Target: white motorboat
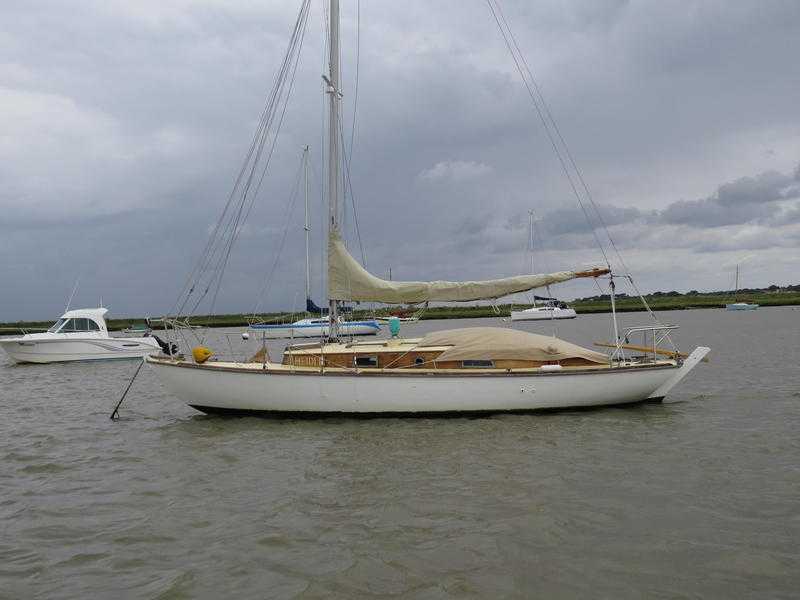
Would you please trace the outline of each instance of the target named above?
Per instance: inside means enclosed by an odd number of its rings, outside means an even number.
[[[675,326],[656,325],[634,328],[618,336],[614,299],[614,275],[609,267],[526,275],[481,281],[387,281],[368,272],[346,249],[340,226],[340,199],[342,195],[342,150],[340,138],[339,0],[329,0],[328,59],[329,71],[325,79],[329,103],[327,168],[328,226],[327,272],[329,329],[328,339],[285,348],[281,361],[271,361],[266,344],[247,362],[216,360],[213,350],[200,344],[192,349],[192,361],[178,354],[145,358],[170,393],[203,412],[318,414],[438,414],[506,411],[627,404],[662,399],[710,350],[699,346],[689,355],[657,346],[666,340],[672,344],[669,333]],[[599,353],[553,337],[502,328],[470,328],[436,332],[419,339],[362,340],[347,342],[340,339],[339,303],[346,302],[372,302],[397,305],[492,300],[578,278],[594,278],[608,274],[615,337],[612,354]],[[234,229],[224,241],[211,240],[178,305],[183,305],[201,281],[220,281],[223,274],[212,265],[223,265],[236,234]],[[309,0],[303,1],[283,65],[292,64],[308,19]],[[270,101],[260,124],[255,145],[272,134],[267,126],[278,104]],[[236,206],[246,206],[251,198],[247,187],[235,183]],[[264,167],[248,155],[245,166],[253,176]],[[286,76],[280,75],[271,99],[285,86]],[[641,347],[629,343],[634,332],[644,337]],[[175,315],[171,322],[178,328],[186,320]]]
[[[109,335],[105,319],[106,308],[67,310],[47,332],[26,334],[21,337],[0,338],[0,345],[15,363],[41,363],[132,358],[139,358],[159,352],[161,348],[154,337],[126,337],[116,338]]]
[[[263,323],[250,325],[250,329],[258,332],[267,339],[310,338],[320,339],[329,337],[330,331],[330,323],[328,317],[324,318],[306,318],[287,324],[275,324]],[[348,337],[374,335],[380,332],[381,327],[375,320],[353,321],[340,321],[338,327],[340,335]]]
[[[542,305],[540,306],[534,306],[523,310],[511,311],[511,321],[518,321],[550,320],[554,319],[571,319],[576,318],[577,314],[573,308],[567,307],[562,307],[555,305]]]

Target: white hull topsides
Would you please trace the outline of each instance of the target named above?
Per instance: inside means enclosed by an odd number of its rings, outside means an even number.
[[[528,309],[511,312],[511,321],[518,321],[547,320],[556,319],[569,319],[576,318],[577,314],[575,310],[571,308],[563,308],[557,307],[543,306],[541,307],[533,307]]]
[[[327,319],[306,319],[285,325],[277,324],[262,324],[252,325],[251,329],[256,330],[258,337],[263,337],[267,339],[279,339],[302,338],[316,339],[328,337],[330,328]],[[367,321],[343,321],[338,324],[338,333],[344,337],[374,335],[380,332],[380,325],[374,320]]]
[[[65,339],[27,339],[18,338],[10,340],[0,340],[0,344],[13,361],[19,363],[45,363],[75,361],[119,359],[135,359],[161,352],[158,345],[153,338],[107,338]]]
[[[663,398],[708,352],[708,348],[698,348],[681,364],[666,360],[658,366],[635,366],[614,368],[531,372],[523,373],[430,374],[407,371],[398,373],[328,370],[323,374],[316,370],[269,363],[213,363],[201,365],[164,358],[147,358],[148,362],[171,393],[196,409],[207,412],[344,413],[348,414],[437,413],[518,411],[554,408],[585,407],[633,403]]]
[[[726,310],[731,311],[744,311],[755,310],[759,308],[759,304],[743,303],[732,303],[726,305]]]

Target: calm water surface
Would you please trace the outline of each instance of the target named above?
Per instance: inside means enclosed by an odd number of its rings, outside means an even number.
[[[149,370],[141,371],[116,423],[107,417],[136,366],[133,361],[14,367],[0,356],[0,598],[358,598],[365,597],[436,598],[553,597],[660,598],[799,597],[800,577],[800,309],[778,308],[738,314],[714,310],[661,313],[664,320],[682,325],[677,338],[686,350],[701,343],[712,347],[712,363],[700,365],[663,405],[468,419],[278,420],[208,417],[193,411],[165,393]],[[583,344],[610,337],[608,316],[596,315],[557,325],[559,336]],[[212,347],[245,355],[256,345],[213,331]],[[497,321],[425,322],[404,326],[405,335],[456,326],[499,323]],[[551,325],[528,324],[525,329],[548,333]],[[625,315],[629,324],[643,323],[644,315]]]

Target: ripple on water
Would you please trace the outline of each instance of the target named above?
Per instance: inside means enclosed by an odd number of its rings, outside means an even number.
[[[131,364],[57,365],[20,369],[0,364],[0,457],[5,468],[0,468],[0,597],[24,598],[129,597],[134,598],[257,597],[354,598],[392,594],[412,598],[515,597],[792,597],[800,587],[800,504],[800,438],[798,324],[779,311],[767,310],[733,326],[726,311],[696,311],[662,316],[685,325],[678,333],[687,346],[701,341],[715,348],[714,361],[700,366],[666,404],[633,408],[465,419],[284,420],[222,419],[200,415],[166,395],[149,370],[142,371],[117,423],[106,418],[131,374]],[[559,327],[562,336],[581,343],[607,333],[606,318],[591,316]],[[418,332],[446,324],[419,323]]]

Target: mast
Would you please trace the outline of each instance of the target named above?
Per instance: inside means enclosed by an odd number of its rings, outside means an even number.
[[[739,280],[739,265],[737,262],[736,266],[735,275],[735,287],[734,298],[734,302],[736,302],[738,294]]]
[[[533,256],[534,248],[534,211],[529,209],[529,252],[530,268],[529,270],[530,274],[534,274],[534,254]],[[533,306],[536,307],[536,295],[534,291],[533,300]]]
[[[339,232],[339,218],[338,214],[339,192],[339,138],[338,134],[340,93],[339,86],[340,75],[339,64],[339,0],[330,0],[329,5],[329,71],[326,81],[328,85],[329,103],[329,135],[328,164],[329,238]],[[338,307],[335,299],[329,299],[329,338],[334,339],[338,338]]]
[[[304,214],[305,248],[306,267],[305,270],[305,284],[306,306],[308,308],[308,301],[311,297],[310,282],[310,238],[309,209],[309,181],[308,174],[309,146],[305,145],[303,155],[304,175],[305,183]]]

